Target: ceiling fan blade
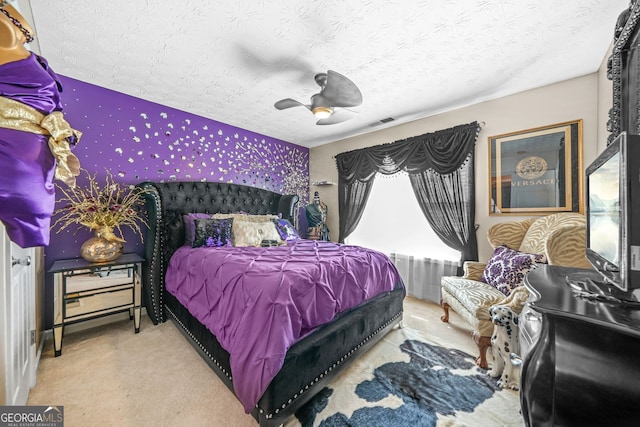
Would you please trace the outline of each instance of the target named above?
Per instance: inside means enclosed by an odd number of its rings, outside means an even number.
[[[346,77],[332,70],[328,70],[326,84],[321,92],[324,98],[327,99],[331,107],[352,107],[359,106],[363,101],[362,95],[358,87],[350,80]]]
[[[316,122],[316,125],[330,125],[340,123],[348,120],[354,117],[357,113],[353,111],[344,109],[336,109],[331,116],[325,119],[321,119]]]
[[[310,109],[310,107],[296,100],[290,98],[286,98],[279,101],[274,104],[275,108],[281,110],[285,109],[299,106],[303,106],[309,109]]]

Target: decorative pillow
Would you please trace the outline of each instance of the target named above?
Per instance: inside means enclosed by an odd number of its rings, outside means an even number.
[[[488,262],[482,275],[482,281],[493,286],[504,294],[508,296],[513,289],[523,284],[524,276],[538,263],[547,263],[546,256],[541,254],[533,254],[521,252],[508,248],[505,244],[496,248],[492,256]]]
[[[195,234],[192,247],[209,247],[232,246],[232,231],[233,219],[227,219],[198,218],[194,219],[195,225]]]
[[[183,215],[184,228],[185,232],[185,240],[184,244],[189,246],[193,245],[195,234],[195,219],[200,218],[211,218],[212,216],[211,214],[201,213],[192,213]]]
[[[274,219],[273,222],[282,240],[287,241],[295,240],[300,239],[300,237],[297,231],[288,219]]]
[[[273,214],[266,214],[262,215],[252,214],[248,212],[241,211],[238,211],[233,213],[233,214],[246,215],[259,217],[264,216],[270,216]],[[277,216],[278,218],[282,218],[282,214],[280,213],[274,216]],[[222,215],[224,215],[223,213]]]
[[[264,222],[236,221],[234,219],[233,228],[233,245],[237,247],[252,246],[260,247],[263,240],[271,240],[282,241],[276,229],[275,225],[272,221]]]
[[[278,219],[280,217],[277,215],[266,214],[264,215],[256,215],[241,213],[230,213],[226,214],[220,213],[215,213],[212,217],[216,219],[225,219],[232,218],[237,221],[254,222],[269,222],[274,219]]]

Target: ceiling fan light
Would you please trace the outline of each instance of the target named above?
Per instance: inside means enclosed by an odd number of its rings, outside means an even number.
[[[329,117],[333,114],[333,110],[329,107],[322,106],[318,106],[314,108],[313,107],[312,112],[317,119],[324,119]]]

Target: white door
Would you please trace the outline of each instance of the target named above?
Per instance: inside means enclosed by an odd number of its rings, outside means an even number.
[[[3,360],[5,381],[6,399],[6,405],[22,405],[26,404],[30,388],[35,384],[35,344],[32,338],[32,331],[35,327],[35,248],[24,249],[9,240],[1,223],[0,225],[0,256],[3,260],[0,264],[5,269],[9,270],[0,275],[0,291],[3,295],[0,299],[0,310],[2,321],[0,328],[0,346],[4,351]]]

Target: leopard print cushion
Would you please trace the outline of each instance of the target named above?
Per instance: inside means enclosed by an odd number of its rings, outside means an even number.
[[[512,290],[522,285],[526,274],[538,263],[547,263],[546,256],[542,254],[534,254],[521,252],[511,249],[505,245],[501,245],[496,248],[485,269],[482,276],[482,281],[493,286],[507,296],[511,293]]]

